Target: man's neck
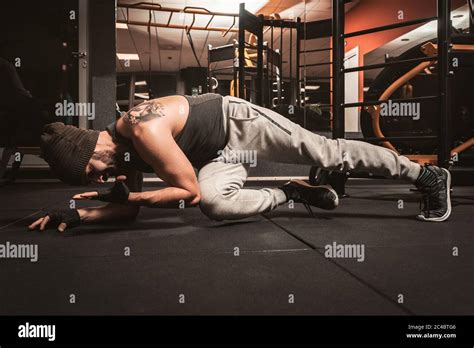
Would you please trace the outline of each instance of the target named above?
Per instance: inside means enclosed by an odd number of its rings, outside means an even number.
[[[98,151],[105,151],[115,153],[119,150],[119,145],[113,141],[112,137],[110,135],[107,131],[102,131],[99,133],[99,137],[97,142],[96,149]]]

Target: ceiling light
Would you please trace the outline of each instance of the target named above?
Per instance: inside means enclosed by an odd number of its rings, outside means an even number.
[[[120,60],[139,60],[139,58],[138,54],[121,53],[117,53],[117,58]]]
[[[125,23],[116,23],[116,29],[128,29],[128,25]]]
[[[316,90],[320,89],[320,86],[318,85],[314,86],[310,85],[305,86],[305,89],[308,90]]]
[[[143,81],[139,81],[135,82],[135,84],[136,86],[147,85],[147,83],[144,79]]]

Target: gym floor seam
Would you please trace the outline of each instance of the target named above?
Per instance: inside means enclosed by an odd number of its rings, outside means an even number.
[[[260,214],[264,217],[269,221],[291,236],[308,246],[317,253],[324,259],[329,262],[330,262],[349,275],[360,283],[367,287],[384,299],[398,307],[404,312],[409,315],[416,315],[412,311],[392,299],[387,295],[373,285],[366,281],[332,259],[326,258],[322,252],[318,250],[318,248],[311,243],[306,241],[302,238],[296,235],[287,229],[263,214]]]

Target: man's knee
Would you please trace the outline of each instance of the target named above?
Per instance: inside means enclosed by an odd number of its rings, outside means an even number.
[[[202,212],[209,218],[216,221],[229,220],[235,219],[236,215],[234,211],[236,208],[235,202],[228,197],[220,194],[217,194],[211,197],[207,196],[202,196],[199,205]]]
[[[211,220],[220,221],[224,220],[224,213],[225,213],[222,209],[222,203],[218,196],[214,196],[214,197],[210,199],[206,197],[207,198],[201,198],[199,205],[202,212],[205,215]]]

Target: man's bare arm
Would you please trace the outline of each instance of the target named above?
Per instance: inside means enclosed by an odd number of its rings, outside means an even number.
[[[81,221],[81,223],[100,223],[112,221],[127,221],[134,220],[138,214],[139,210],[139,207],[131,206],[109,203],[110,204],[95,207],[79,208],[78,211]]]
[[[131,220],[135,219],[139,211],[139,207],[109,203],[102,206],[83,208],[76,209],[81,223],[101,223],[109,221],[127,220]],[[67,223],[61,222],[59,225],[51,226],[50,216],[46,215],[39,218],[28,226],[30,230],[38,229],[42,231],[49,227],[57,228],[61,233],[68,228]],[[134,170],[127,173],[125,182],[128,186],[137,191],[140,191],[142,187],[142,174]],[[66,210],[67,214],[76,214],[73,209],[71,210]],[[77,194],[72,198],[76,199],[80,199],[81,194]]]
[[[159,190],[144,192],[132,192],[129,197],[129,201],[130,205],[167,208],[178,208],[183,201],[186,206],[193,206],[198,204],[200,200],[200,194],[198,182],[195,173],[194,169],[189,161],[174,140],[171,133],[164,123],[163,128],[159,127],[138,127],[134,128],[134,146],[139,154],[146,162],[152,166],[158,176],[170,186],[166,188]]]
[[[129,203],[133,206],[143,206],[159,208],[173,208],[188,207],[198,205],[199,201],[195,194],[183,189],[172,187],[152,191],[138,192],[131,192],[129,198]]]

